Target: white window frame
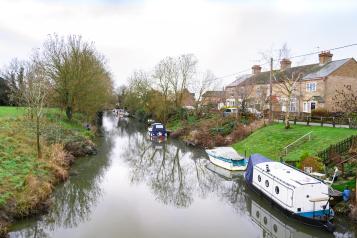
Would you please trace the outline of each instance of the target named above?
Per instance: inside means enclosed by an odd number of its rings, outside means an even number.
[[[317,83],[315,82],[310,82],[306,83],[306,91],[309,92],[316,92],[317,88]]]
[[[289,111],[290,112],[296,112],[297,110],[297,99],[295,98],[291,98],[290,102]]]
[[[318,102],[316,101],[306,101],[304,102],[303,103],[303,112],[307,113],[311,113],[311,103],[315,103],[315,109],[317,109]]]

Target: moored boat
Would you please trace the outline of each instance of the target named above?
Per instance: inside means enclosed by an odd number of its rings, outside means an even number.
[[[247,159],[240,155],[231,147],[217,147],[213,149],[207,149],[206,152],[209,157],[209,158],[212,163],[228,170],[235,171],[242,171],[246,170],[247,164]]]
[[[273,161],[259,154],[255,154],[250,156],[245,177],[246,182],[251,189],[263,195],[275,205],[288,215],[306,224],[323,228],[331,232],[336,228],[331,222],[334,216],[334,213],[329,204],[330,199],[329,195],[329,186],[322,181],[315,178],[297,169],[282,163]]]
[[[164,125],[160,123],[153,123],[148,129],[148,134],[150,138],[155,138],[159,137],[161,138],[165,138],[167,137],[167,133],[166,129]]]

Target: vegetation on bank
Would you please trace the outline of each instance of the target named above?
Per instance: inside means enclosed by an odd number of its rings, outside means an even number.
[[[311,137],[311,141],[304,140],[304,142],[300,143],[288,153],[284,160],[291,161],[299,161],[304,154],[314,155],[318,152],[352,135],[357,134],[357,131],[349,129],[336,128],[295,125],[291,126],[291,129],[286,130],[281,124],[274,124],[263,128],[255,132],[245,139],[234,144],[233,146],[238,152],[242,154],[246,153],[248,157],[251,153],[259,153],[272,159],[278,161],[283,151],[283,148],[309,132],[312,131]]]
[[[0,235],[6,228],[6,224],[15,218],[39,212],[45,208],[47,199],[51,193],[54,183],[65,180],[68,176],[68,167],[74,158],[69,152],[64,149],[65,145],[72,142],[85,141],[94,136],[94,132],[86,130],[80,120],[79,116],[75,116],[76,119],[69,121],[66,117],[65,113],[57,109],[52,109],[46,110],[42,124],[41,133],[42,137],[41,144],[43,156],[38,159],[36,148],[35,124],[26,113],[26,108],[4,107],[0,107],[0,213],[7,216],[0,216]]]

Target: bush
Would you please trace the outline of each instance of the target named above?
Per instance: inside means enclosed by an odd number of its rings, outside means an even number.
[[[313,117],[330,117],[331,115],[331,114],[327,109],[321,108],[316,109],[312,110],[311,115]]]
[[[324,168],[324,166],[322,162],[321,162],[319,158],[312,156],[308,156],[301,160],[300,165],[301,167],[299,168],[303,170],[306,167],[312,167],[312,171],[322,172]]]

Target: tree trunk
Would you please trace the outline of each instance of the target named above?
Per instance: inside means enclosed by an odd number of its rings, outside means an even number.
[[[37,157],[40,158],[42,157],[40,145],[40,131],[39,129],[40,125],[39,116],[37,116],[36,119],[36,132],[37,148]]]
[[[289,113],[288,111],[285,115],[285,129],[289,129],[290,127],[289,117]]]
[[[69,120],[72,120],[72,107],[68,106],[66,108],[66,115]]]

